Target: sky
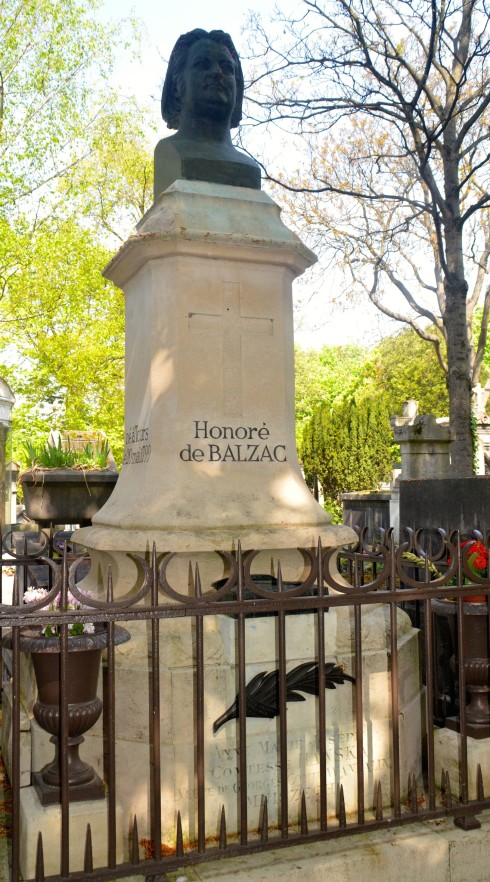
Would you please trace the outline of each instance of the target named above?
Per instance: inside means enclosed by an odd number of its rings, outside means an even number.
[[[277,0],[249,0],[243,3],[236,0],[178,0],[174,3],[159,0],[119,0],[103,0],[100,12],[102,19],[117,21],[133,17],[138,19],[143,34],[142,47],[142,59],[135,60],[122,53],[115,77],[124,94],[136,96],[140,102],[149,103],[155,110],[155,118],[159,124],[158,138],[170,134],[160,116],[160,102],[161,88],[169,55],[179,35],[197,27],[207,30],[220,29],[230,33],[239,53],[246,42],[242,32],[250,11],[259,9],[265,23],[273,13]],[[330,294],[339,290],[339,283],[332,277],[320,276],[313,268],[294,286],[297,292],[295,315],[295,341],[305,348],[346,343],[375,344],[382,336],[400,330],[402,325],[385,320],[378,310],[368,304],[343,306],[331,301]],[[288,2],[299,8],[299,0],[284,0],[283,6]],[[260,144],[255,155],[260,159]]]
[[[120,20],[133,16],[138,19],[143,29],[144,39],[144,54],[143,63],[138,62],[120,71],[123,78],[127,80],[129,90],[142,99],[159,97],[168,58],[175,42],[181,34],[198,27],[208,30],[219,29],[229,32],[240,54],[241,32],[246,20],[248,12],[254,8],[253,3],[240,3],[235,0],[208,0],[204,2],[196,0],[178,0],[174,3],[161,0],[140,0],[136,3],[132,0],[103,0],[101,14],[108,20]],[[265,16],[273,11],[275,0],[261,0],[256,4]]]

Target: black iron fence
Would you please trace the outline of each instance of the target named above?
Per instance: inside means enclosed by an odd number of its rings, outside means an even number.
[[[110,570],[106,575],[103,596],[95,587],[95,567],[44,535],[9,530],[5,535],[0,619],[3,635],[4,694],[3,747],[12,794],[11,879],[103,880],[138,874],[153,876],[192,863],[451,815],[465,830],[479,825],[476,815],[489,806],[490,772],[482,758],[490,728],[489,693],[488,538],[423,530],[397,548],[389,531],[374,548],[361,536],[357,548],[302,550],[300,578],[290,578],[275,561],[266,574],[257,570],[257,552],[221,553],[223,577],[206,585],[203,566],[195,566],[184,588],[174,574],[175,555],[130,558],[139,578],[134,591],[121,591]]]

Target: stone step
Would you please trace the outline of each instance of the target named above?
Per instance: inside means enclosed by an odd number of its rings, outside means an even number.
[[[329,879],[341,882],[411,882],[415,879],[425,879],[430,872],[430,882],[490,882],[490,867],[488,861],[488,838],[490,834],[490,812],[479,815],[482,829],[467,831],[455,827],[452,819],[440,819],[394,829],[361,834],[328,841],[274,850],[182,868],[166,875],[165,882],[241,882],[324,882]],[[145,882],[146,877],[136,875],[125,882]]]

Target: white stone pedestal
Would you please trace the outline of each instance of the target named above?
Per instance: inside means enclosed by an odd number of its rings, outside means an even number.
[[[125,292],[126,340],[125,454],[120,477],[111,498],[93,520],[93,526],[76,532],[74,539],[89,548],[102,551],[146,553],[155,541],[158,551],[202,551],[231,549],[240,537],[244,548],[278,548],[315,547],[320,534],[326,547],[355,540],[351,529],[331,525],[331,517],[314,499],[303,479],[296,456],[294,425],[294,371],[292,281],[317,259],[281,221],[279,207],[261,191],[195,181],[176,181],[161,195],[105,271]]]
[[[32,880],[35,876],[38,833],[42,833],[44,862],[44,871],[46,876],[60,874],[61,810],[59,805],[42,807],[33,786],[27,787],[20,790],[20,867],[23,878]],[[70,803],[70,872],[83,870],[87,825],[91,827],[93,862],[94,868],[107,866],[107,800],[101,800]],[[121,806],[117,805],[116,810],[116,860],[121,863],[123,859]]]
[[[455,800],[459,800],[460,792],[461,746],[461,737],[459,733],[444,727],[435,730],[434,741],[434,747],[436,778],[436,784],[440,782],[442,768],[449,773],[452,796]],[[468,785],[468,798],[472,800],[477,798],[477,769],[480,764],[484,783],[490,781],[490,739],[475,739],[468,736],[467,741]]]

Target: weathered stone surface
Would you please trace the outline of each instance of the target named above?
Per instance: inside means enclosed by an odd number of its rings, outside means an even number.
[[[446,478],[450,476],[450,448],[454,437],[449,425],[440,423],[433,415],[418,415],[416,401],[406,402],[414,407],[407,407],[403,417],[392,417],[391,421],[395,440],[400,446],[403,480],[428,478],[433,479]]]
[[[461,737],[459,733],[444,727],[435,730],[434,743],[434,751],[437,776],[439,781],[441,768],[449,773],[453,799],[458,800],[460,796]],[[472,800],[477,798],[477,769],[480,764],[484,783],[490,781],[490,739],[475,739],[468,736],[467,741],[468,785],[468,798]]]

